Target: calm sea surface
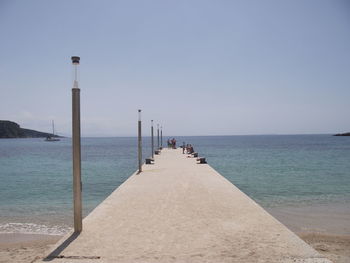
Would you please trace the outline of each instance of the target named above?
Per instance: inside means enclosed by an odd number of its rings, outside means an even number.
[[[350,137],[336,137],[329,135],[288,135],[272,136],[221,136],[199,137],[176,137],[179,143],[192,143],[201,156],[206,156],[209,164],[225,177],[265,208],[310,206],[327,204],[344,205],[350,203]],[[72,218],[72,184],[71,139],[65,138],[58,142],[46,142],[42,139],[0,139],[0,232],[23,232],[61,234],[70,229]],[[82,138],[82,169],[84,216],[88,213],[129,177],[137,168],[137,138]],[[143,138],[144,158],[150,155],[150,138]]]

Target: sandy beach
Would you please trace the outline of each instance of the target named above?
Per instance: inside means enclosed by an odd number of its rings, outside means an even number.
[[[266,209],[271,214],[295,233],[307,243],[331,260],[336,263],[341,263],[350,262],[350,219],[350,211],[349,206],[343,205],[332,205],[328,205],[289,207],[279,207]],[[39,257],[43,257],[50,247],[58,241],[62,236],[56,235],[28,234],[14,233],[0,233],[0,263],[16,262],[21,263],[30,262]]]
[[[46,251],[62,237],[60,236],[32,234],[21,234],[15,233],[11,234],[5,233],[0,233],[0,263],[7,263],[11,262],[22,263],[27,263],[31,262],[37,258],[44,256]],[[343,263],[350,262],[350,235],[345,236],[310,233],[297,233],[302,239],[313,247],[319,252],[327,257],[335,263]]]
[[[348,206],[335,205],[323,206],[290,207],[284,207],[267,209],[267,211],[294,232],[307,243],[331,260],[336,263],[341,263],[350,262],[350,219],[350,212]],[[37,258],[45,255],[51,245],[55,244],[62,236],[56,235],[28,234],[12,233],[0,233],[0,263],[17,262],[19,263],[30,262]]]
[[[27,263],[31,262],[38,257],[42,257],[48,249],[50,245],[55,244],[62,236],[51,235],[31,234],[7,233],[0,233],[0,263],[8,263],[12,262],[17,263]]]
[[[350,262],[350,235],[344,236],[334,235],[330,235],[314,233],[297,233],[299,237],[303,239],[307,243],[310,245],[320,253],[327,257],[329,259],[336,263],[346,263]]]
[[[350,206],[343,204],[330,204],[326,205],[319,205],[290,207],[279,207],[268,209],[266,210],[290,229],[306,242],[319,252],[334,262],[341,263],[350,262]]]

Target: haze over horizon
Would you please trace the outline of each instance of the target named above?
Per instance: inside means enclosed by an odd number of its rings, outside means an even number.
[[[0,5],[0,88],[1,94],[0,119],[13,121],[28,129],[50,132],[52,118],[59,135],[71,136],[71,92],[73,77],[70,56],[81,56],[80,76],[82,136],[136,136],[137,109],[142,109],[143,135],[149,135],[150,120],[164,125],[164,135],[233,135],[256,134],[330,134],[350,131],[348,117],[350,110],[350,2],[344,0],[278,1],[150,1],[68,1],[50,2],[42,0],[26,1],[1,0]]]

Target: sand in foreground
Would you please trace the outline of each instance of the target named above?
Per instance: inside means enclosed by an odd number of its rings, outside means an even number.
[[[323,234],[309,233],[297,233],[300,238],[301,238],[319,252],[335,263],[346,263],[350,262],[350,236],[335,236]]]
[[[49,246],[56,243],[62,236],[31,234],[8,234],[0,233],[0,262],[3,263],[13,262],[24,263],[28,263],[39,257],[43,257]],[[341,263],[350,262],[350,236],[335,236],[322,234],[302,233],[298,233],[299,236],[319,252],[327,257],[335,263]]]
[[[31,262],[38,257],[43,257],[49,246],[56,243],[62,236],[49,235],[31,234],[5,233],[0,233],[0,263],[7,263],[11,262],[22,263],[27,263]]]

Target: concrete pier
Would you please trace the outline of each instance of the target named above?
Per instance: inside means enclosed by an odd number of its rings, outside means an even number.
[[[116,262],[330,262],[303,241],[207,164],[197,164],[196,159],[182,154],[182,150],[164,149],[160,155],[155,156],[155,164],[142,166],[142,174],[134,174],[83,220],[84,230],[79,234],[66,236],[50,251],[46,259],[38,259],[38,261],[65,262],[101,262],[105,263]]]

